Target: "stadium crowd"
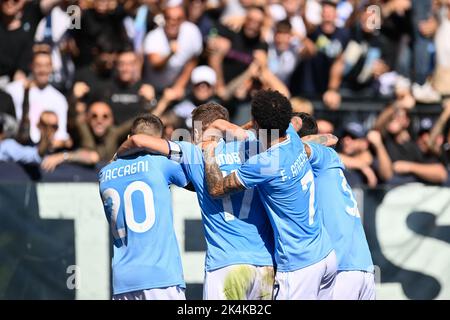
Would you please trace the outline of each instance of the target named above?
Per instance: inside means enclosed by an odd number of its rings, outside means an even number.
[[[346,175],[351,185],[374,187],[381,184],[397,184],[414,181],[449,186],[450,152],[450,87],[450,0],[190,0],[0,0],[0,179],[19,179],[18,168],[25,167],[23,176],[54,181],[93,174],[112,158],[118,147],[126,138],[135,116],[147,112],[159,116],[165,125],[165,137],[171,138],[177,129],[191,129],[191,110],[202,103],[214,101],[226,106],[235,124],[244,125],[250,118],[250,101],[256,90],[272,88],[290,97],[294,111],[314,114],[318,120],[320,133],[333,133],[340,138],[338,150],[347,169]],[[345,109],[346,100],[354,100],[362,108],[367,101],[379,101],[384,107],[362,114],[358,108]],[[428,114],[427,107],[439,105],[438,112]]]

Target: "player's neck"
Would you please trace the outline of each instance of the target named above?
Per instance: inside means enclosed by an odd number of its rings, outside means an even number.
[[[287,135],[286,135],[282,137],[279,137],[272,139],[269,140],[268,148],[270,148],[287,140]]]

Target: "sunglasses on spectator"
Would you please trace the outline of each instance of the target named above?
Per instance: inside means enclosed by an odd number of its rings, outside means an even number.
[[[91,115],[92,119],[101,119],[106,120],[110,118],[110,115],[108,114],[100,114],[94,113],[92,114]]]
[[[49,128],[55,130],[57,130],[59,126],[57,125],[59,124],[55,124],[40,122],[39,125],[40,126],[44,128]]]

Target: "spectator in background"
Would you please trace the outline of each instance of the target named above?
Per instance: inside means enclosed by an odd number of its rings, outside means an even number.
[[[292,33],[294,37],[293,39],[298,46],[298,40],[304,38],[307,33],[307,29],[305,23],[308,20],[305,18],[306,10],[306,0],[281,0],[280,3],[272,4],[270,7],[270,11],[272,18],[276,24],[281,21],[285,20],[289,21],[289,22],[292,27]]]
[[[5,87],[8,82],[15,80],[24,79],[29,69],[29,62],[32,56],[32,45],[30,31],[25,29],[22,18],[20,18],[23,14],[26,0],[21,0],[17,1],[13,0],[2,0],[0,3],[0,43],[2,44],[0,47],[0,87]]]
[[[449,170],[450,168],[450,105],[450,99],[446,99],[443,103],[443,110],[441,114],[431,130],[430,135],[427,142],[428,148],[436,155],[443,158],[446,165]]]
[[[246,18],[241,31],[237,33],[223,27],[219,28],[219,36],[209,39],[208,46],[211,51],[209,65],[213,68],[217,75],[217,93],[223,99],[226,92],[226,85],[239,76],[250,66],[256,58],[262,66],[267,64],[267,44],[261,41],[261,29],[263,25],[265,17],[264,10],[258,7],[248,7]]]
[[[366,133],[363,126],[361,124],[354,122],[350,122],[344,127],[344,131],[340,140],[340,152],[339,154],[346,168],[345,173],[348,180],[351,185],[362,185],[366,183],[370,187],[374,187],[378,184],[378,180],[372,166],[374,160],[369,150],[369,143],[366,137]]]
[[[92,2],[92,8],[83,10],[81,17],[81,28],[72,30],[72,35],[76,43],[77,49],[77,53],[75,56],[75,61],[77,68],[88,66],[94,60],[95,54],[94,50],[100,37],[105,37],[109,41],[111,45],[115,45],[120,46],[121,43],[126,42],[127,38],[126,32],[123,23],[126,13],[121,4],[116,0],[96,0]],[[121,48],[116,48],[116,53]]]
[[[312,103],[312,102],[307,99],[299,97],[294,97],[290,99],[290,100],[293,110],[294,113],[306,113],[310,115],[314,115],[314,107]]]
[[[412,33],[411,26],[411,0],[386,0],[381,2],[381,9],[382,17],[381,32],[382,40],[387,50],[386,55],[386,61],[390,69],[399,72],[404,75],[409,75],[409,65],[404,66],[412,60],[406,59],[404,55],[408,50],[409,45],[408,41]]]
[[[115,78],[113,80],[105,90],[106,95],[105,98],[109,98],[116,126],[122,124],[128,120],[133,118],[139,114],[151,110],[156,104],[154,88],[148,84],[144,84],[141,80],[141,70],[142,62],[130,46],[118,55]]]
[[[29,137],[34,144],[40,142],[40,132],[38,125],[41,113],[45,111],[52,111],[57,114],[58,120],[58,129],[55,134],[55,138],[59,143],[61,147],[68,143],[69,137],[67,130],[67,121],[68,105],[65,97],[57,90],[49,84],[51,74],[53,70],[51,56],[48,51],[37,51],[33,56],[31,68],[32,70],[32,76],[31,81],[25,83],[22,81],[15,81],[7,86],[7,91],[12,97],[14,102],[16,115],[19,121],[25,120],[29,121]]]
[[[299,61],[301,48],[298,42],[292,42],[293,35],[292,32],[291,23],[287,20],[282,20],[275,25],[274,42],[269,43],[268,56],[268,65],[271,72],[280,79],[283,83],[289,87],[291,77]]]
[[[351,37],[343,56],[345,65],[344,74],[344,86],[354,92],[359,92],[365,96],[376,96],[380,86],[378,82],[381,75],[389,71],[389,67],[385,61],[385,52],[383,44],[379,36],[379,31],[370,23],[373,18],[372,13],[368,10],[369,4],[367,4],[354,14],[356,18],[356,22],[351,29]]]
[[[421,85],[425,83],[432,71],[432,64],[433,54],[430,49],[433,45],[433,38],[438,26],[437,21],[433,14],[433,0],[412,0],[412,16],[413,38],[413,81]]]
[[[438,12],[438,17],[439,25],[435,36],[436,58],[436,68],[432,83],[434,89],[438,91],[442,95],[450,95],[450,42],[448,38],[450,34],[450,0],[443,0],[441,3],[441,7]]]
[[[322,21],[319,27],[312,32],[308,34],[308,37],[316,46],[306,46],[306,53],[307,57],[300,65],[298,70],[300,79],[295,78],[295,82],[299,84],[299,88],[293,88],[294,93],[301,93],[314,96],[323,95],[323,100],[326,106],[334,110],[340,107],[341,99],[339,89],[341,84],[344,68],[344,64],[343,53],[347,45],[349,37],[348,33],[346,29],[336,27],[336,20],[337,16],[336,7],[336,1],[322,1]]]
[[[191,80],[192,89],[190,94],[182,101],[175,104],[167,113],[166,110],[173,102],[173,97],[168,96],[169,91],[166,91],[153,113],[161,119],[166,127],[164,135],[169,136],[173,129],[180,127],[192,128],[192,111],[198,106],[210,102],[216,102],[220,103],[220,99],[215,96],[216,75],[213,69],[208,66],[198,66],[192,71]]]
[[[69,30],[73,22],[67,11],[69,7],[77,2],[73,0],[61,0],[59,5],[53,8],[46,17],[44,17],[39,23],[34,37],[35,43],[44,43],[51,47],[53,66],[53,71],[50,83],[58,90],[65,94],[72,87],[75,70],[75,66],[72,60],[70,49],[72,44],[72,40],[69,36]]]
[[[145,80],[152,84],[158,93],[162,93],[164,89],[174,91],[173,94],[179,99],[183,98],[192,71],[198,63],[197,58],[201,54],[203,47],[201,34],[197,26],[192,23],[185,20],[185,13],[181,5],[166,7],[164,11],[165,25],[152,31],[146,36],[144,48],[150,66],[146,72]]]
[[[128,37],[136,53],[140,54],[144,54],[144,41],[146,34],[158,26],[157,22],[158,18],[162,18],[160,10],[161,0],[125,0],[125,8],[128,15],[123,21]]]
[[[335,127],[333,123],[333,122],[328,119],[324,118],[318,118],[317,121],[318,129],[318,133],[321,134],[333,134],[335,131]]]
[[[88,109],[86,114],[82,112],[77,115],[77,126],[81,140],[79,148],[94,151],[97,153],[99,161],[104,162],[110,161],[115,153],[118,147],[126,138],[131,128],[134,119],[131,119],[119,126],[114,126],[114,120],[111,108],[107,103],[99,101],[91,104]],[[95,160],[95,155],[92,159]]]
[[[73,96],[82,108],[86,109],[86,104],[89,104],[96,100],[101,99],[112,81],[113,72],[115,67],[117,56],[117,47],[106,37],[100,37],[97,41],[96,47],[94,51],[95,57],[92,63],[88,66],[78,69],[75,76],[75,83],[73,89]]]
[[[50,12],[53,7],[59,4],[63,0],[30,0],[2,0],[0,3],[0,42],[2,45],[0,47],[0,88],[5,86],[8,82],[23,79],[25,79],[29,71],[29,62],[32,56],[32,50],[33,40],[39,21]]]
[[[199,29],[201,33],[203,39],[203,43],[206,44],[207,40],[216,24],[214,20],[208,15],[207,8],[207,0],[189,0],[185,2],[186,12],[188,21],[194,23]]]
[[[375,125],[375,129],[381,132],[390,158],[393,163],[393,169],[396,179],[392,183],[409,181],[406,179],[413,179],[430,183],[441,184],[447,180],[447,172],[443,164],[434,159],[426,164],[424,155],[414,140],[413,140],[409,131],[410,127],[410,118],[408,112],[401,104],[397,103],[387,107],[379,116]]]
[[[38,144],[33,146],[23,146],[13,139],[7,139],[4,130],[4,119],[0,114],[0,161],[9,162],[14,162],[22,164],[39,164],[44,156],[50,152],[53,148],[54,137],[58,127],[58,120],[57,115],[53,112],[43,112],[40,117],[38,127],[40,131],[40,136],[41,138]]]

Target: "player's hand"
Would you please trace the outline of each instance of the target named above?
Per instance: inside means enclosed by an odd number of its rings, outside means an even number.
[[[323,101],[326,106],[330,109],[333,110],[338,110],[341,104],[341,96],[338,91],[332,90],[327,90],[323,96]]]
[[[155,97],[155,90],[153,86],[148,84],[143,84],[140,88],[138,94],[142,97],[147,101],[152,101]]]
[[[411,173],[412,169],[412,162],[406,161],[397,161],[393,163],[393,169],[396,174],[403,175]]]
[[[368,140],[373,146],[378,147],[383,145],[382,137],[380,132],[375,130],[371,130],[367,135],[367,138]]]
[[[73,91],[74,96],[76,99],[80,99],[84,97],[90,90],[90,87],[84,82],[76,82],[74,86]]]
[[[45,157],[41,164],[41,167],[44,171],[49,172],[53,172],[56,168],[59,165],[64,162],[64,154],[62,153],[58,153],[56,154],[50,155]]]

